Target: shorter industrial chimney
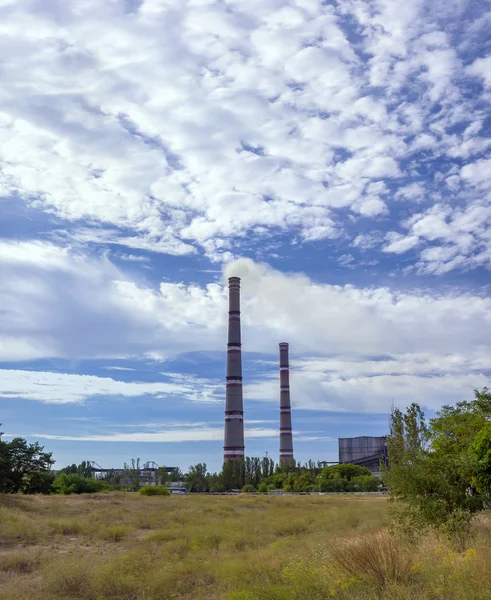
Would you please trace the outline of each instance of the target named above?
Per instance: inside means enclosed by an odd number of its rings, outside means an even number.
[[[291,410],[290,397],[289,374],[289,347],[288,343],[279,343],[280,363],[280,462],[288,462],[294,460],[292,434]]]

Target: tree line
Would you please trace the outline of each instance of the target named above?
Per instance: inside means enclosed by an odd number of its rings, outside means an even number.
[[[480,511],[491,506],[491,392],[485,388],[481,391],[474,390],[474,399],[444,406],[428,423],[420,404],[414,403],[405,410],[393,409],[390,418],[390,430],[387,437],[388,465],[381,464],[381,479],[395,503],[397,527],[413,535],[431,528],[450,537],[458,544],[466,540],[470,533],[473,520]],[[235,489],[264,492],[279,490],[298,492],[318,491],[328,492],[374,491],[380,488],[380,481],[363,467],[350,464],[327,466],[311,461],[302,465],[294,462],[275,465],[271,459],[249,457],[244,460],[229,460],[219,473],[209,473],[204,462],[191,466],[185,474],[179,468],[170,473],[161,468],[156,474],[155,483],[163,487],[173,481],[183,482],[190,492],[220,492]],[[89,493],[110,490],[137,491],[141,484],[139,459],[135,459],[125,466],[122,473],[109,473],[99,479],[87,461],[54,472],[52,455],[37,443],[31,444],[19,437],[7,443],[0,435],[0,493]]]
[[[219,473],[208,472],[205,462],[190,466],[186,473],[177,468],[169,472],[164,468],[157,469],[153,481],[156,485],[165,486],[179,481],[191,492],[223,492],[233,490],[268,492],[274,490],[293,492],[307,492],[312,491],[329,492],[376,491],[380,486],[380,480],[372,475],[368,469],[356,465],[342,464],[328,467],[309,461],[303,465],[293,461],[276,464],[269,458],[247,457],[243,460],[231,460],[226,462]],[[140,459],[133,459],[119,471],[109,471],[100,477],[88,461],[70,465],[58,470],[53,470],[54,460],[51,453],[47,452],[37,442],[32,444],[21,438],[15,438],[9,442],[2,440],[0,432],[0,492],[29,494],[44,493],[72,494],[93,493],[114,490],[137,491],[147,482],[141,478]]]

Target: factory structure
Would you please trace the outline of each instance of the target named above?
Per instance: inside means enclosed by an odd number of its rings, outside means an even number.
[[[230,459],[244,459],[244,433],[243,410],[242,371],[241,340],[240,299],[240,278],[232,276],[229,280],[229,308],[226,385],[225,427],[224,444],[224,462]]]
[[[240,286],[241,282],[239,277],[230,277],[228,281],[229,299],[227,357],[224,444],[224,462],[233,459],[245,459],[243,394],[240,296]],[[339,463],[351,463],[366,467],[375,475],[379,475],[381,462],[388,463],[386,437],[363,436],[351,438],[338,438]],[[280,463],[294,460],[290,393],[289,360],[289,344],[283,341],[279,346],[279,380],[280,384],[279,403],[279,430],[280,436],[279,459]]]
[[[240,299],[241,281],[239,277],[230,277],[228,281],[229,300],[226,380],[226,393],[223,459],[224,463],[235,459],[244,460],[245,454],[242,361],[241,324],[241,306]],[[379,477],[381,464],[388,464],[386,436],[378,437],[363,436],[359,437],[338,439],[339,458],[338,462],[318,462],[323,466],[345,463],[355,464],[366,467],[375,475]],[[279,464],[293,462],[294,458],[290,388],[289,359],[289,343],[280,342],[279,350]],[[162,471],[168,475],[177,469],[173,467],[162,467],[151,461],[132,469],[131,482],[136,472],[140,485],[157,485]],[[92,461],[88,461],[88,466],[96,478],[102,478],[110,476],[117,476],[128,479],[128,468],[104,468]],[[183,482],[170,482],[169,485],[175,493],[185,493]]]
[[[224,441],[224,462],[233,459],[244,459],[245,454],[244,431],[244,415],[243,406],[241,336],[240,294],[240,277],[230,277],[228,281],[229,297],[227,354],[225,416]],[[294,461],[293,449],[289,375],[289,343],[280,343],[280,439],[279,462]]]
[[[380,467],[381,463],[388,464],[388,458],[386,436],[375,437],[371,436],[363,436],[351,438],[338,438],[339,459],[339,463],[349,463],[359,465],[368,468],[377,478],[380,474]]]
[[[279,455],[280,463],[294,461],[293,448],[291,410],[290,396],[289,375],[289,343],[279,343],[280,363],[280,450]]]

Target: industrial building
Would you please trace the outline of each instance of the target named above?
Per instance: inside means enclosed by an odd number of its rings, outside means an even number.
[[[381,461],[387,465],[388,459],[386,437],[361,436],[352,438],[338,438],[339,458],[339,463],[348,463],[355,464],[366,467],[376,476],[380,476],[380,467]]]

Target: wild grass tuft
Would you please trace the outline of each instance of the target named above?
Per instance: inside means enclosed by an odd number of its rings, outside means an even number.
[[[331,546],[331,560],[348,574],[356,578],[361,577],[366,577],[373,581],[378,587],[383,588],[392,583],[400,583],[406,580],[412,570],[414,563],[414,556],[413,552],[405,548],[392,536],[386,530],[375,534],[366,535],[336,543]]]
[[[36,551],[14,551],[16,552],[7,553],[0,555],[0,571],[5,572],[26,574],[31,573],[40,568],[43,558],[42,552]]]

